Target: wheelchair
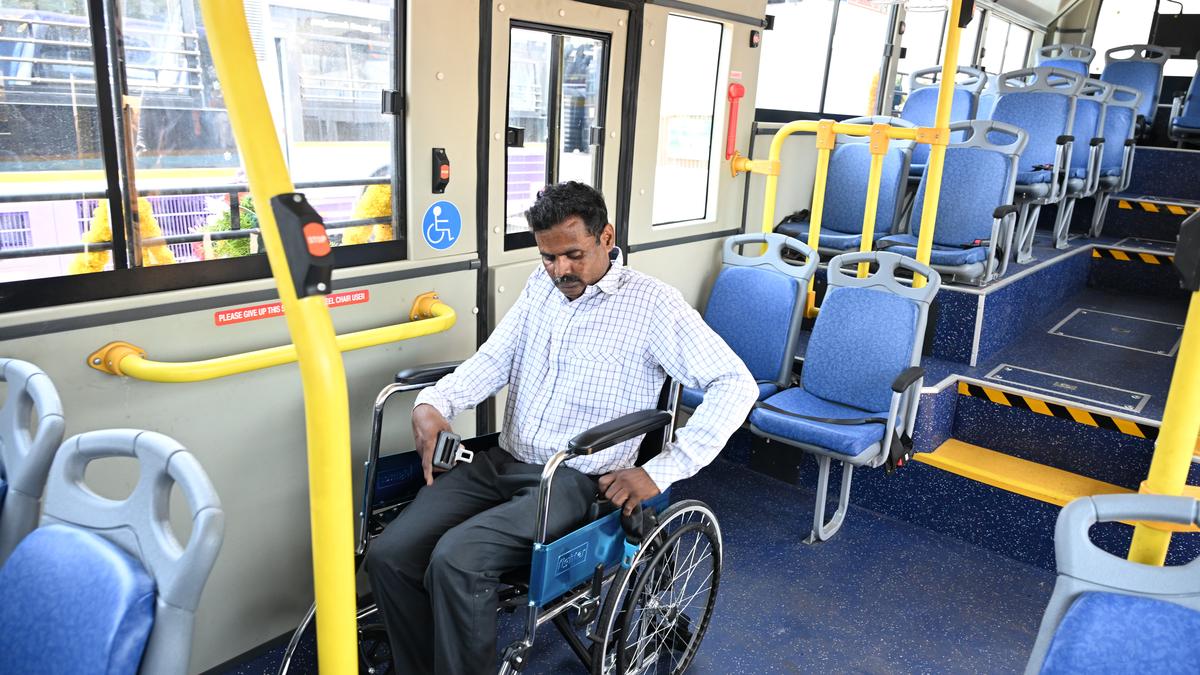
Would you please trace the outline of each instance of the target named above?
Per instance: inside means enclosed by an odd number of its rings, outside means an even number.
[[[644,434],[637,465],[657,454],[673,434],[680,387],[668,379],[661,394],[658,409],[635,412],[580,433],[544,465],[539,487],[539,513],[529,567],[502,575],[498,611],[509,613],[525,608],[523,635],[503,649],[498,670],[503,675],[518,673],[526,666],[538,629],[551,622],[592,675],[659,673],[675,675],[685,672],[695,656],[711,620],[722,570],[722,538],[719,523],[708,505],[694,499],[670,503],[669,490],[645,502],[628,517],[600,495],[590,509],[587,524],[553,541],[546,541],[549,499],[554,473],[562,463],[574,457],[591,454]],[[361,569],[369,545],[413,498],[424,483],[419,455],[415,451],[379,457],[385,405],[392,396],[430,386],[459,365],[455,362],[404,370],[380,392],[375,401],[355,559],[356,569]],[[358,609],[360,673],[390,675],[393,670],[386,632],[373,602]],[[287,674],[299,644],[315,618],[314,604],[291,638],[277,672]],[[462,441],[462,447],[475,452],[496,446],[499,433]]]

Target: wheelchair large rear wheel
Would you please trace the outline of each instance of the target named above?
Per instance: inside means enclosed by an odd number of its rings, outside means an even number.
[[[690,499],[674,504],[665,511],[628,569],[620,570],[611,584],[597,625],[598,641],[593,662],[593,675],[641,675],[645,673],[679,675],[685,672],[697,652],[711,618],[719,585],[722,557],[720,528],[708,505]]]

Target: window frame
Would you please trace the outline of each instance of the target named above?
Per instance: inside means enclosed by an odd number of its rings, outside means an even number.
[[[100,131],[99,145],[106,186],[98,194],[81,191],[60,195],[52,201],[79,201],[98,198],[108,200],[112,239],[111,245],[113,269],[86,274],[68,274],[0,282],[0,314],[40,308],[270,278],[271,272],[265,251],[241,257],[185,262],[160,266],[143,266],[135,263],[138,252],[131,248],[133,198],[185,193],[188,188],[134,190],[133,173],[126,165],[134,139],[125,138],[123,112],[113,103],[128,94],[126,60],[120,48],[125,42],[123,19],[116,0],[87,0],[85,8],[91,41],[92,71],[96,84],[96,111]],[[406,222],[407,196],[404,189],[406,135],[403,108],[391,115],[390,151],[392,200],[392,224],[395,240],[335,247],[334,256],[338,269],[407,259]],[[396,92],[406,91],[407,16],[408,0],[395,0],[392,15],[390,86]],[[0,197],[5,203],[39,202],[24,195]],[[199,189],[195,194],[213,194],[211,190]],[[374,182],[364,177],[363,186]]]

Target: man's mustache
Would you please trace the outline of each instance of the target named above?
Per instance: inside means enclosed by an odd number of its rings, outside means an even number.
[[[565,275],[567,276],[555,277],[554,282],[556,286],[562,286],[583,283],[579,277],[571,275]]]

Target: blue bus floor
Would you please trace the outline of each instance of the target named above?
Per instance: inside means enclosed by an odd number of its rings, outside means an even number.
[[[803,543],[811,522],[814,494],[729,462],[719,461],[673,489],[673,499],[694,498],[707,502],[718,516],[724,541],[724,560],[717,606],[705,639],[690,671],[699,675],[721,673],[913,673],[1020,672],[1024,667],[1055,578],[1051,573],[909,523],[898,521],[852,505],[843,528],[831,541],[812,546]],[[546,625],[538,634],[526,673],[537,674],[586,672],[555,629]],[[520,635],[521,612],[501,617],[501,646]]]
[[[1040,320],[1028,331],[987,361],[974,368],[967,368],[962,374],[1028,391],[1035,395],[1043,394],[1155,420],[1161,419],[1174,365],[1187,307],[1183,301],[1088,288],[1071,297]]]

